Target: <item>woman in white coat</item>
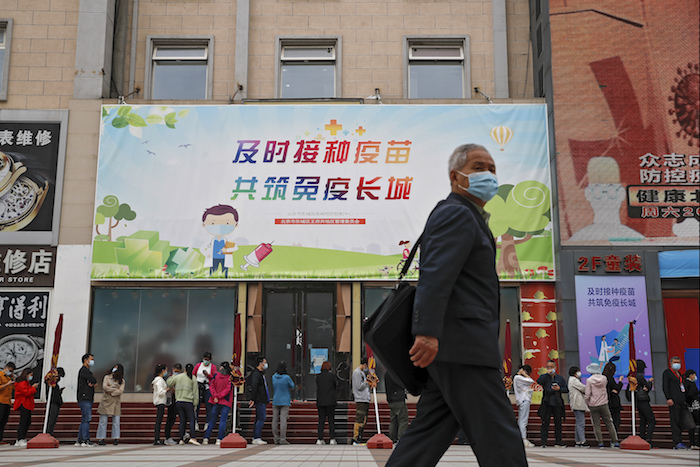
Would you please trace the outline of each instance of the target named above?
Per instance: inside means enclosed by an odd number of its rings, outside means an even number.
[[[531,400],[534,391],[532,386],[536,382],[529,376],[532,371],[531,366],[526,364],[520,367],[513,379],[513,386],[518,408],[518,423],[523,441],[524,446],[529,447],[535,446],[527,438],[527,424],[529,416]]]
[[[569,394],[569,400],[570,406],[574,413],[575,417],[575,445],[579,448],[589,448],[590,446],[586,443],[585,436],[585,414],[589,409],[585,401],[585,386],[580,380],[582,374],[578,366],[572,366],[569,370],[569,378],[568,382]]]
[[[153,445],[164,445],[164,441],[160,440],[160,433],[162,421],[166,406],[168,387],[164,378],[167,374],[167,368],[165,364],[157,364],[154,373],[155,376],[152,382],[153,392],[153,403],[157,409],[157,413],[154,431],[154,438]]]

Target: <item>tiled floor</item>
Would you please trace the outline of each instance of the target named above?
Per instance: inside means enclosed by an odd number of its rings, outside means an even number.
[[[84,467],[90,466],[109,467],[114,465],[136,467],[148,466],[263,467],[383,467],[391,450],[369,450],[365,447],[300,445],[282,446],[250,446],[245,449],[224,449],[214,446],[186,446],[160,447],[140,445],[128,445],[85,448],[63,445],[57,449],[29,449],[6,446],[0,447],[0,466],[53,466],[60,464]],[[700,464],[700,451],[680,451],[656,449],[651,451],[598,450],[528,448],[527,452],[529,464],[538,467],[558,466],[635,467],[653,466],[696,467]],[[468,446],[452,446],[437,466],[478,466],[476,459]]]

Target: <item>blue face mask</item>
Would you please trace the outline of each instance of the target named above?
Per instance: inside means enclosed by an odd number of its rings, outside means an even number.
[[[488,203],[496,194],[498,190],[498,181],[496,175],[487,171],[471,173],[467,175],[460,171],[455,171],[458,173],[468,178],[470,187],[466,188],[460,185],[457,186],[468,193],[483,201]]]
[[[673,363],[671,366],[673,370],[680,370],[681,366],[681,364],[679,363]]]
[[[235,225],[223,224],[217,224],[211,225],[205,225],[206,230],[213,235],[226,235],[231,233],[235,230]]]

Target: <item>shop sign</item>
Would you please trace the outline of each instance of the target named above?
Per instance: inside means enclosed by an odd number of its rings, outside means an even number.
[[[0,369],[12,360],[16,367],[14,373],[18,374],[25,369],[43,368],[45,329],[49,303],[49,292],[0,292]],[[35,380],[39,377],[35,373]]]
[[[577,259],[578,264],[577,271],[585,273],[588,272],[597,272],[602,271],[606,273],[619,273],[623,272],[634,273],[643,273],[643,264],[641,255],[632,253],[620,255],[614,254],[603,255],[579,256]]]
[[[53,287],[55,275],[55,261],[57,248],[48,246],[34,246],[13,245],[9,246],[0,246],[0,285],[15,287]]]

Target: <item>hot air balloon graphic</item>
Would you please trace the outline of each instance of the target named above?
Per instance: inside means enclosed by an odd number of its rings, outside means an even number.
[[[509,128],[505,126],[497,126],[492,129],[490,133],[492,138],[499,146],[501,151],[503,151],[506,144],[512,139],[513,135],[513,131]]]

